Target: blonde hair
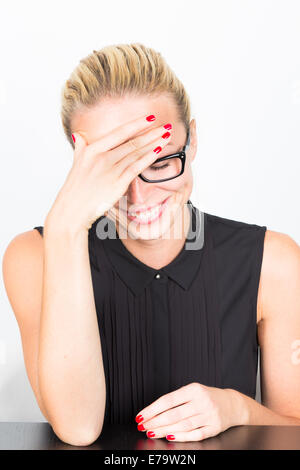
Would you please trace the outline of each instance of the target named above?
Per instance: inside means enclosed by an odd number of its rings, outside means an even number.
[[[107,46],[99,50],[95,50],[85,58],[81,59],[79,64],[73,71],[63,87],[61,94],[62,103],[61,110],[62,123],[65,135],[74,149],[74,145],[71,135],[72,118],[77,111],[92,107],[107,97],[121,97],[127,94],[144,95],[154,95],[165,94],[173,98],[179,117],[188,131],[190,120],[191,110],[189,97],[183,85],[161,55],[160,53],[139,43],[132,44],[120,44]]]

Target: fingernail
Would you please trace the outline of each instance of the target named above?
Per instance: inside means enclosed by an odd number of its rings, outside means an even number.
[[[135,419],[137,423],[139,423],[143,421],[144,419],[142,415],[140,415],[142,414],[138,415]]]
[[[167,434],[166,439],[170,440],[174,440],[175,438],[175,436],[173,435],[168,435]]]
[[[159,145],[155,150],[154,148],[154,152],[158,154],[162,149]]]
[[[170,132],[166,132],[166,133],[162,135],[162,138],[167,139],[169,136],[170,138],[171,133],[170,135]]]
[[[146,117],[146,120],[149,121],[154,121],[156,119],[154,115],[150,115]]]
[[[145,429],[143,425],[143,424],[140,423],[140,425],[139,423],[137,427],[139,431],[145,431]]]
[[[168,130],[172,129],[172,125],[169,123],[165,125],[164,128]]]
[[[155,437],[155,433],[151,431],[149,431],[146,433],[148,437]]]
[[[75,138],[73,134],[72,133],[72,137],[74,144],[75,142]]]

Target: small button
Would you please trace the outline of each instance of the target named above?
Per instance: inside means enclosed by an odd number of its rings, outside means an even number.
[[[157,279],[161,279],[159,278],[161,277],[159,273],[157,274],[156,274],[155,278]]]

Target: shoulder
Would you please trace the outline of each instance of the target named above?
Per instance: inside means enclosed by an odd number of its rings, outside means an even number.
[[[282,264],[282,268],[284,269],[288,268],[289,269],[296,266],[300,259],[300,248],[296,241],[292,237],[287,234],[275,231],[267,230],[265,237],[265,242],[264,255],[265,259],[268,263],[270,269],[273,271],[272,267],[278,266],[278,263]]]
[[[294,279],[299,281],[300,267],[300,248],[296,241],[287,234],[269,230],[266,231],[263,257],[262,272],[262,280],[270,285],[274,286],[278,284],[290,282]]]
[[[38,231],[34,229],[18,234],[12,239],[7,246],[2,259],[2,270],[4,283],[8,297],[13,307],[15,313],[23,311],[22,303],[27,302],[29,289],[34,285],[36,289],[36,285],[41,282],[43,266],[43,239]]]
[[[262,319],[266,318],[280,310],[278,306],[284,307],[289,302],[294,302],[299,304],[300,298],[300,248],[296,241],[287,234],[269,230],[266,230],[261,275],[261,309]],[[284,313],[283,308],[280,313]]]
[[[40,233],[35,229],[33,229],[16,235],[9,243],[6,248],[3,258],[3,263],[6,264],[10,260],[22,254],[26,257],[27,256],[32,254],[32,252],[40,252],[43,247],[43,239]]]

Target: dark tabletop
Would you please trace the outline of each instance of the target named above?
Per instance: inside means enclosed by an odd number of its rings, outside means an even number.
[[[217,436],[198,442],[179,442],[175,443],[169,442],[164,438],[156,439],[148,439],[144,432],[138,431],[136,425],[112,425],[104,428],[99,438],[92,445],[84,447],[71,446],[64,443],[55,435],[50,425],[45,423],[0,422],[0,450],[69,450],[73,449],[98,450],[145,450],[149,451],[191,450],[300,450],[300,426],[238,426],[229,429]]]

